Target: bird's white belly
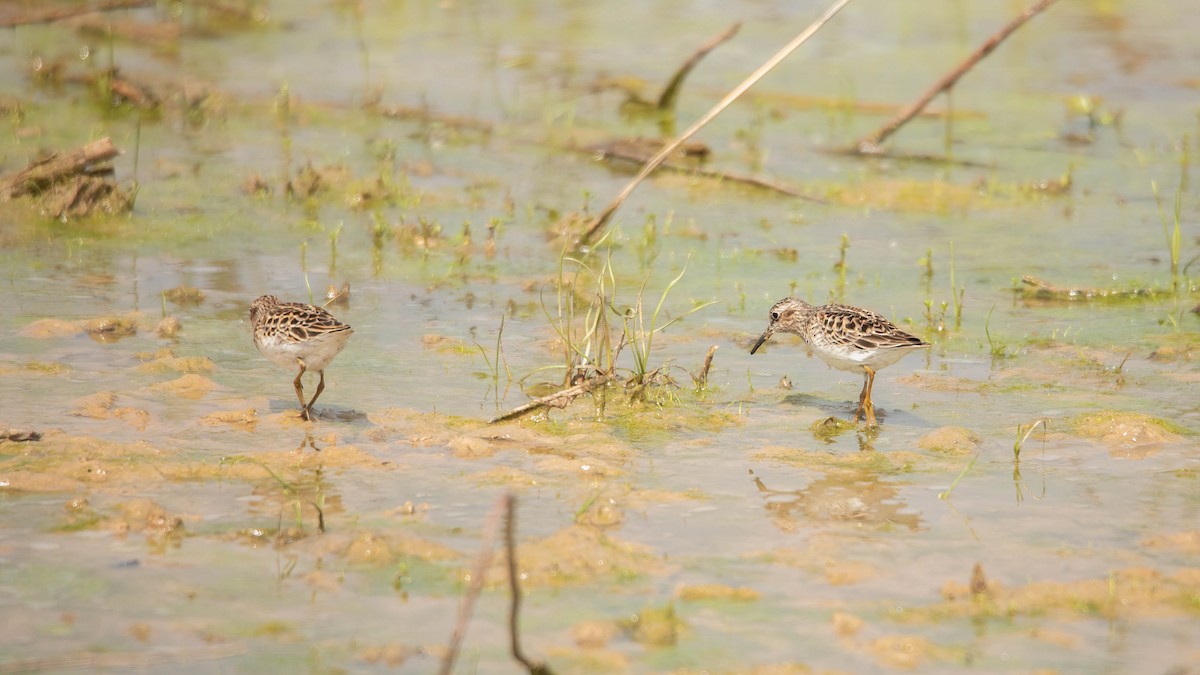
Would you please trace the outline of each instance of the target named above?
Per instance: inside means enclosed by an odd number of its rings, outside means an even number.
[[[265,337],[256,343],[261,353],[274,363],[285,369],[295,369],[299,367],[299,360],[303,360],[307,370],[322,371],[344,347],[352,331],[347,330],[314,336],[302,343],[271,336]]]
[[[825,350],[816,345],[812,345],[814,353],[824,362],[831,367],[839,370],[861,372],[863,365],[870,366],[874,371],[894,364],[910,352],[923,346],[892,348],[886,349],[841,351]]]

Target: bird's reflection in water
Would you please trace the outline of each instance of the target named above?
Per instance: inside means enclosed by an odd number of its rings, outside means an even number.
[[[296,449],[297,452],[304,452],[307,448],[311,448],[314,452],[318,452],[322,449],[317,446],[315,438],[310,431],[306,431],[304,437]]]
[[[896,486],[882,481],[874,472],[856,470],[830,471],[799,490],[775,490],[770,488],[751,470],[750,475],[764,499],[764,506],[776,525],[784,531],[793,531],[805,525],[824,523],[848,523],[881,531],[903,526],[914,532],[922,528],[919,514],[906,511],[907,505],[900,497],[900,491]]]

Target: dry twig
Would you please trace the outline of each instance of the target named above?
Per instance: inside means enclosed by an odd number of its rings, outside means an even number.
[[[555,407],[559,408],[566,407],[577,397],[591,391],[596,388],[607,384],[613,380],[614,376],[610,374],[605,374],[594,377],[579,384],[539,398],[528,402],[503,414],[490,419],[488,423],[492,424],[514,418],[532,410],[544,407]]]
[[[1057,0],[1039,0],[1036,4],[1027,9],[983,43],[980,47],[940,80],[915,102],[877,130],[858,142],[857,151],[862,154],[877,154],[882,143],[925,108],[933,98],[954,86],[958,80],[981,60],[989,54],[1005,39],[1032,18]]]

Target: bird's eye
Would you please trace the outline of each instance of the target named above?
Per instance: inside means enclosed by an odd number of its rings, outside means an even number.
[[[772,321],[777,321],[780,317],[780,315],[778,311],[771,311],[770,316]]]

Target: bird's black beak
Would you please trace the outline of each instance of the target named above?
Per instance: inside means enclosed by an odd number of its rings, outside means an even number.
[[[772,331],[769,327],[760,337],[755,343],[751,349],[749,353],[753,355],[765,342],[772,334]]]

